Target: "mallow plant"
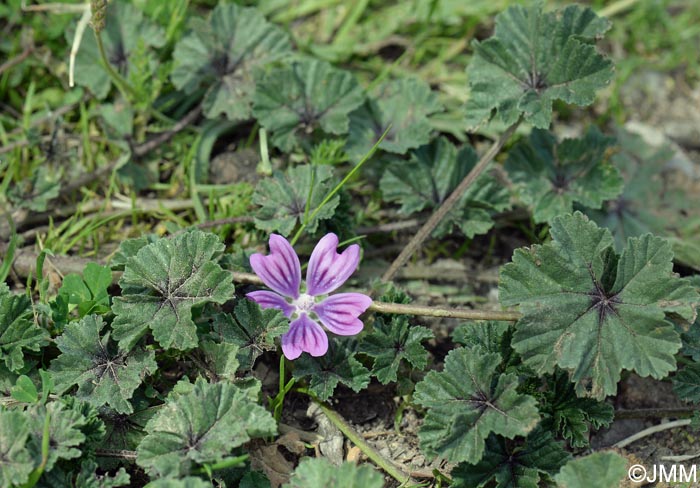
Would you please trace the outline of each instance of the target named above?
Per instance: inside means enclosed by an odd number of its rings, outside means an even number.
[[[589,106],[614,77],[613,62],[596,48],[611,24],[588,8],[573,4],[551,12],[541,3],[513,6],[496,16],[493,35],[472,42],[462,126],[474,139],[494,139],[483,151],[440,132],[441,100],[429,84],[415,77],[387,77],[364,87],[354,73],[295,49],[287,31],[254,8],[222,2],[205,18],[193,15],[180,36],[167,35],[132,4],[93,2],[96,35],[78,50],[77,63],[92,64],[75,79],[99,99],[111,96],[128,105],[134,58],[126,56],[118,71],[107,69],[105,50],[140,51],[168,74],[172,98],[198,104],[205,120],[203,134],[222,134],[234,127],[259,127],[265,162],[276,156],[252,190],[248,218],[228,222],[237,232],[216,234],[195,226],[124,240],[108,262],[87,264],[82,273],[67,274],[52,293],[41,271],[49,251],[39,254],[37,280],[22,293],[0,284],[0,482],[1,486],[310,487],[450,486],[455,487],[616,487],[627,471],[625,459],[616,452],[591,449],[590,436],[616,418],[611,400],[626,374],[672,381],[681,400],[700,402],[700,342],[698,261],[690,232],[676,232],[660,221],[682,218],[693,197],[658,208],[643,208],[668,153],[651,150],[627,132],[592,126],[567,139],[550,131],[558,106]],[[498,306],[475,308],[420,304],[422,288],[408,293],[396,281],[397,272],[422,249],[439,254],[434,245],[479,248],[479,236],[489,233],[492,244],[503,232],[516,232],[523,245],[504,258],[498,277]],[[341,414],[379,390],[389,395],[395,408],[388,414],[377,400],[375,413],[420,450],[425,466],[410,466],[380,450]],[[396,220],[413,219],[421,226],[387,267],[362,257],[379,242],[358,232],[359,218],[379,209]],[[351,462],[327,455],[325,438],[299,419],[299,406],[356,446]],[[134,17],[153,37],[140,45],[133,44]],[[410,411],[418,427],[402,431],[403,415]],[[192,195],[199,213],[207,216],[196,189]]]

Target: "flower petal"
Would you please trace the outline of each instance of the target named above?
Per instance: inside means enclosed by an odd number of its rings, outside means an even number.
[[[254,291],[246,294],[246,296],[260,305],[260,307],[264,309],[269,308],[274,308],[282,310],[289,319],[294,311],[294,307],[285,300],[284,297],[275,292],[267,291]]]
[[[358,293],[340,293],[328,297],[321,302],[315,305],[312,309],[318,316],[323,325],[332,332],[338,335],[354,335],[360,332],[363,327],[363,322],[357,318],[371,305],[372,300],[369,296]]]
[[[268,287],[285,296],[296,298],[299,296],[299,289],[301,281],[301,269],[299,259],[293,248],[285,238],[276,234],[271,234],[269,241],[269,245],[271,253],[266,256],[258,253],[251,255],[250,260],[251,267],[258,276]]]
[[[311,255],[306,275],[307,293],[314,296],[330,293],[338,288],[345,282],[358,266],[360,249],[358,244],[350,245],[342,254],[337,253],[338,238],[334,233],[329,233],[318,242]]]
[[[299,318],[291,322],[289,331],[282,336],[282,349],[286,358],[292,360],[298,358],[302,352],[307,352],[312,356],[316,357],[324,355],[328,349],[328,339],[326,334],[319,324],[312,320],[303,312]]]

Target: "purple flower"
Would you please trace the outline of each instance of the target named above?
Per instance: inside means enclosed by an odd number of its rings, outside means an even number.
[[[269,241],[270,255],[254,254],[250,257],[250,264],[255,272],[272,291],[255,291],[245,295],[264,308],[278,308],[291,320],[289,331],[282,336],[282,351],[289,360],[297,359],[303,351],[317,357],[326,354],[328,347],[328,337],[318,321],[328,330],[338,335],[350,336],[359,333],[364,326],[359,317],[373,302],[369,296],[358,293],[342,293],[326,296],[340,287],[357,268],[359,261],[359,245],[353,244],[341,253],[337,253],[338,237],[330,232],[320,240],[312,252],[307,269],[305,290],[301,286],[301,268],[299,259],[289,242],[281,235],[271,234]]]

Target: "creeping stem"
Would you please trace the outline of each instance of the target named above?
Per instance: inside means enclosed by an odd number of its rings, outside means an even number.
[[[402,304],[374,301],[366,311],[380,313],[440,317],[474,320],[487,320],[508,321],[515,322],[521,317],[521,313],[510,311],[503,311],[477,310],[458,308],[448,308],[425,306]],[[262,280],[256,275],[251,273],[237,272],[233,272],[234,282],[257,285],[263,285]]]
[[[389,460],[385,459],[376,449],[367,443],[361,435],[336,412],[326,404],[314,398],[314,400],[329,420],[352,442],[370,459],[381,468],[400,483],[407,483],[410,479],[409,475],[395,465]]]

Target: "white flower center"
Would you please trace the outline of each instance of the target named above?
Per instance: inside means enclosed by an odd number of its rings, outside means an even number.
[[[301,294],[298,298],[291,303],[296,309],[297,312],[309,312],[316,302],[314,296],[307,294]]]

